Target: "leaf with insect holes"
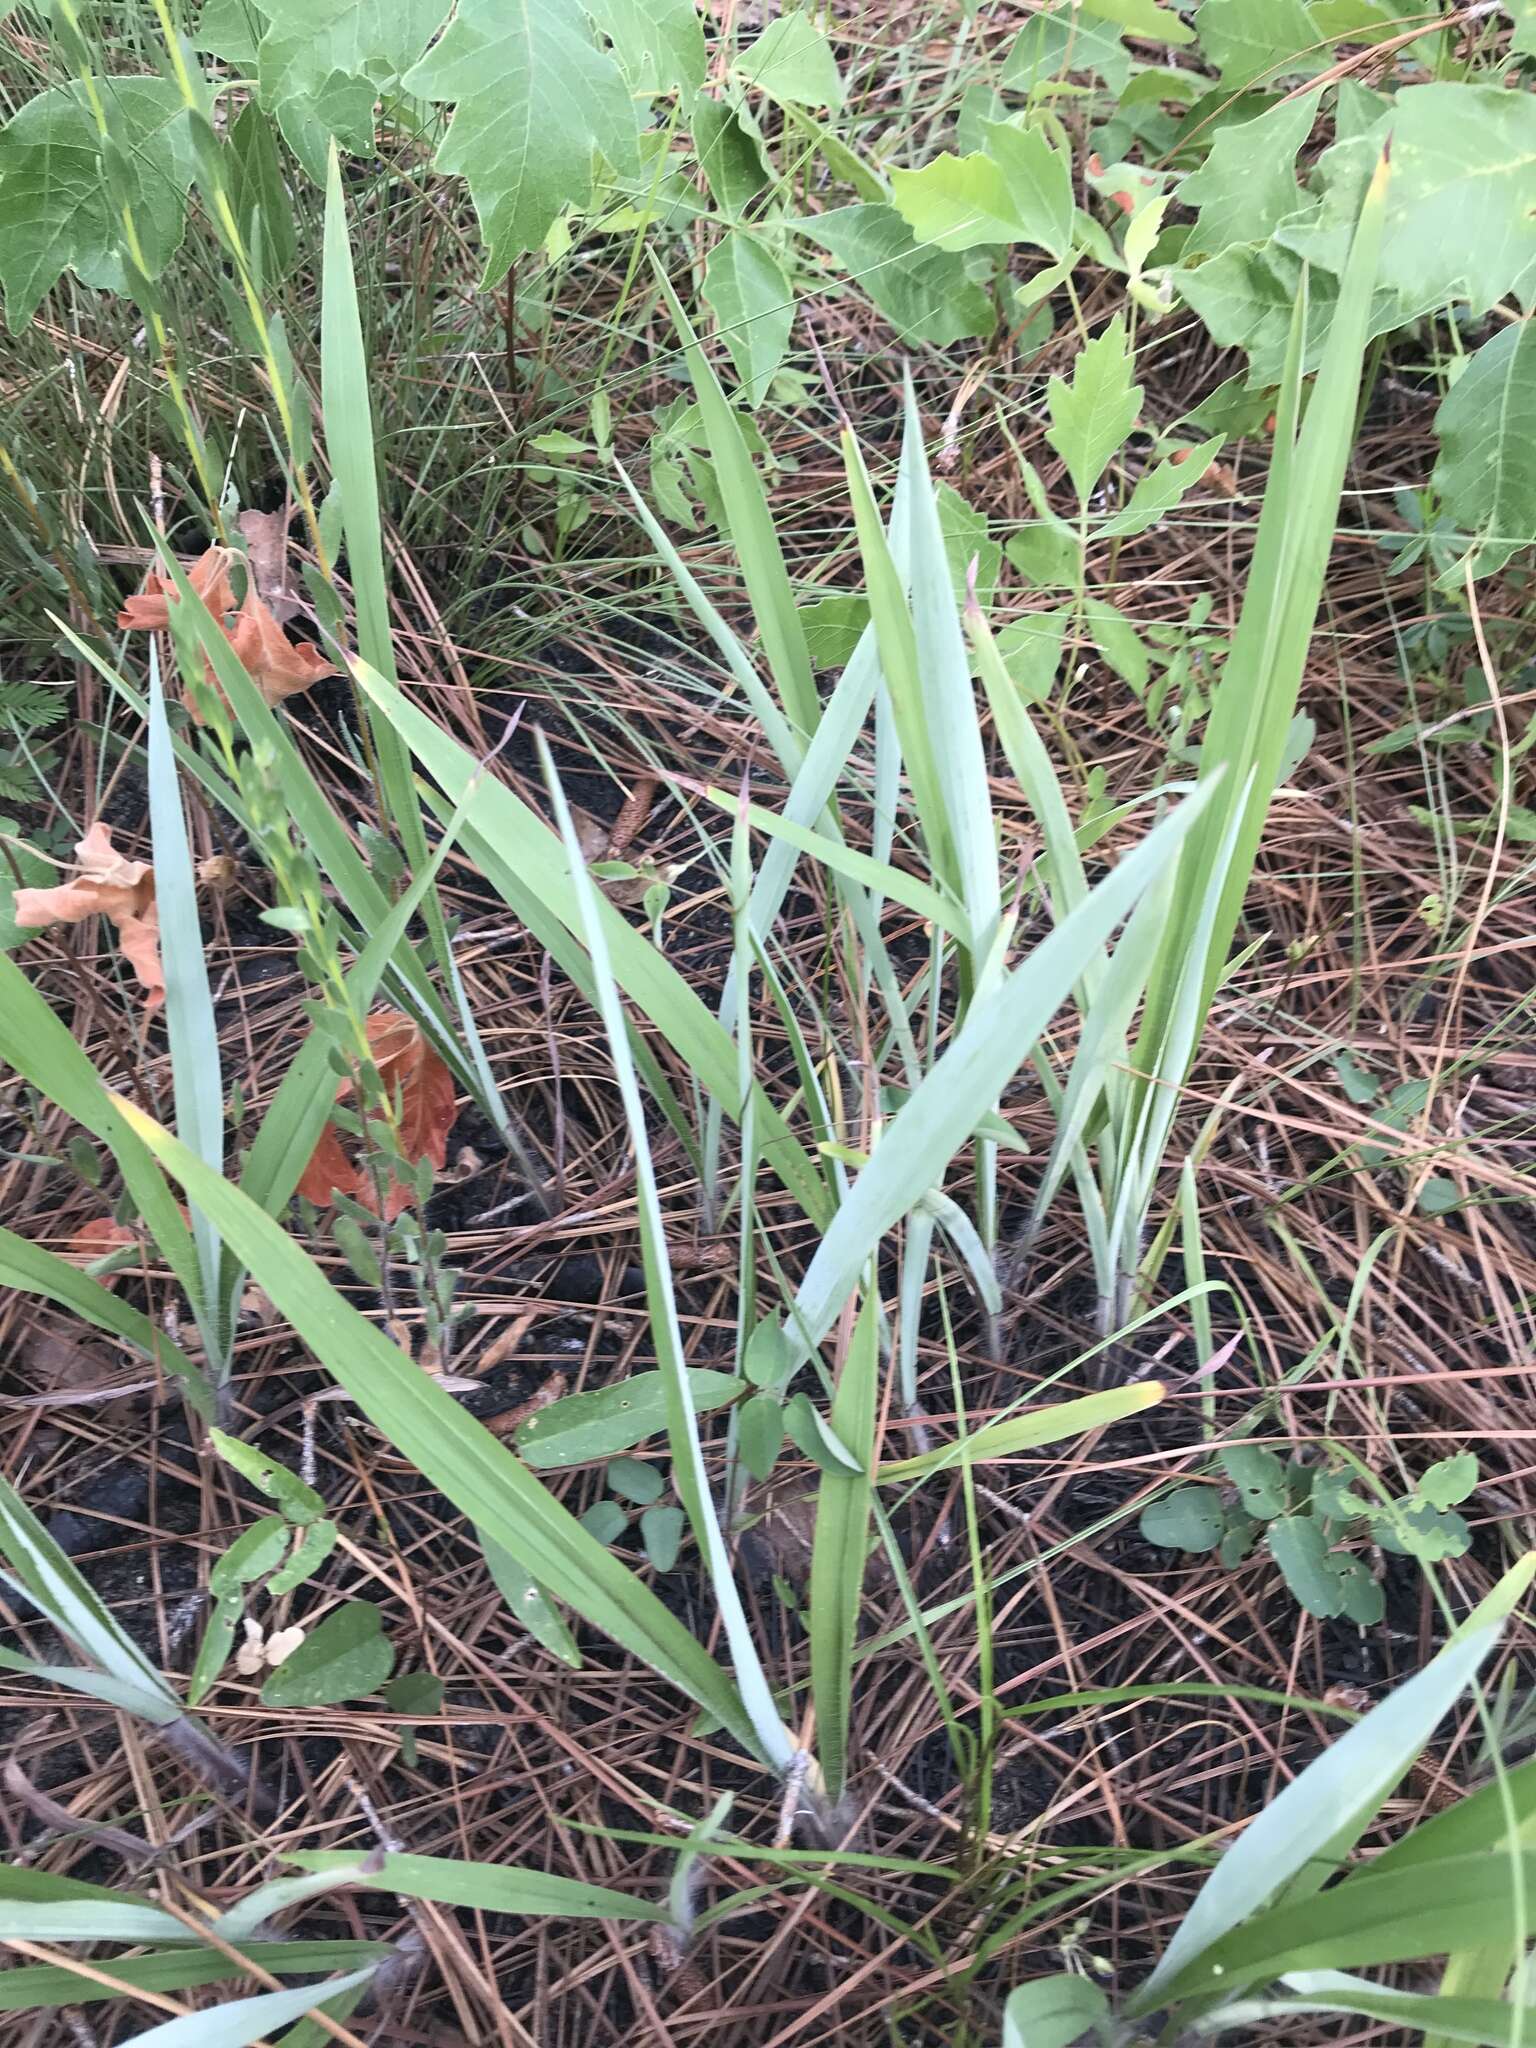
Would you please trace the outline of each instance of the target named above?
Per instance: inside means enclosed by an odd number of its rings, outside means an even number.
[[[1466,1451],[1431,1465],[1419,1480],[1417,1492],[1436,1509],[1447,1509],[1458,1505],[1474,1491],[1478,1478],[1478,1459],[1472,1451]]]
[[[1220,1461],[1227,1476],[1238,1490],[1240,1504],[1244,1512],[1258,1520],[1269,1520],[1285,1512],[1288,1498],[1285,1465],[1275,1453],[1255,1445],[1231,1445],[1221,1453]]]
[[[932,244],[918,242],[900,212],[885,203],[865,203],[789,221],[788,226],[826,248],[849,278],[867,293],[905,343],[927,342],[938,345],[985,335],[994,326],[996,315],[985,290],[969,276],[960,258]]]
[[[450,125],[434,159],[438,169],[467,179],[486,248],[482,287],[500,280],[517,256],[540,247],[549,228],[567,206],[583,208],[592,196],[595,151],[620,175],[638,175],[637,123],[628,85],[615,58],[595,45],[580,0],[460,0],[449,26],[403,80],[405,92],[429,100],[455,103]]]
[[[1271,1521],[1266,1536],[1267,1545],[1292,1594],[1306,1611],[1323,1619],[1339,1615],[1343,1606],[1343,1588],[1326,1540],[1318,1524],[1309,1516],[1291,1515]]]
[[[734,75],[778,102],[813,108],[825,107],[835,112],[843,105],[844,86],[828,40],[807,11],[797,9],[770,22],[761,35],[735,58]]]
[[[409,1166],[428,1160],[434,1173],[442,1171],[455,1110],[456,1089],[452,1074],[412,1019],[395,1010],[380,1010],[368,1018],[365,1027],[372,1056],[386,1094],[397,1110],[401,1156]],[[377,1213],[380,1202],[373,1175],[356,1162],[348,1149],[358,1141],[345,1138],[334,1124],[327,1124],[296,1191],[321,1207],[331,1206],[338,1191]],[[390,1176],[385,1189],[383,1212],[386,1220],[392,1220],[416,1198],[412,1187]],[[350,1101],[354,1092],[351,1080],[343,1080],[336,1093],[337,1102]]]
[[[1132,367],[1124,317],[1118,314],[1101,335],[1086,345],[1077,356],[1070,385],[1054,373],[1048,383],[1047,402],[1052,422],[1045,437],[1063,460],[1080,501],[1086,504],[1114,454],[1120,449],[1140,415],[1142,392],[1132,381]]]
[[[274,1707],[318,1707],[364,1697],[378,1689],[392,1674],[395,1650],[383,1632],[379,1608],[367,1601],[351,1601],[327,1615],[272,1674],[261,1690],[262,1705]]]
[[[121,76],[92,85],[108,84],[109,127],[115,141],[108,164],[83,80],[30,98],[0,132],[0,281],[4,284],[8,322],[13,332],[24,326],[67,268],[90,286],[125,292],[130,280],[124,209],[131,211],[143,269],[157,277],[180,243],[196,160],[181,90],[171,78]]]
[[[1215,1549],[1222,1539],[1225,1521],[1219,1498],[1214,1488],[1188,1486],[1149,1502],[1139,1517],[1138,1528],[1145,1539],[1161,1547],[1199,1554]]]
[[[519,1423],[514,1439],[519,1455],[534,1468],[563,1467],[616,1456],[664,1432],[667,1422],[663,1375],[653,1371],[634,1374],[601,1388],[584,1391],[551,1402]],[[704,1414],[732,1400],[743,1389],[741,1379],[703,1367],[688,1371],[688,1391],[695,1414]]]
[[[1428,1499],[1411,1497],[1382,1511],[1373,1519],[1372,1530],[1379,1547],[1393,1554],[1411,1556],[1423,1563],[1435,1563],[1464,1556],[1471,1545],[1471,1533],[1465,1520],[1451,1509],[1438,1509]]]
[[[754,409],[762,403],[784,357],[794,319],[794,290],[777,257],[760,237],[736,227],[709,254],[701,293],[716,315],[720,333],[740,379],[748,405]]]
[[[1378,284],[1401,301],[1400,322],[1407,312],[1464,300],[1479,314],[1512,292],[1528,307],[1536,290],[1536,103],[1530,94],[1461,83],[1437,83],[1404,88],[1373,128],[1324,152],[1317,169],[1323,199],[1316,211],[1277,230],[1275,239],[1295,256],[1336,275],[1341,273],[1365,189],[1390,136],[1391,174],[1387,189]]]
[[[1536,324],[1526,319],[1503,328],[1471,355],[1435,415],[1435,430],[1440,446],[1431,481],[1450,520],[1476,538],[1471,558],[1475,574],[1488,574],[1504,566],[1516,551],[1536,540]]]

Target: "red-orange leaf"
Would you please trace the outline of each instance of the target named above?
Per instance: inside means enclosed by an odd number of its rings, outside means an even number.
[[[71,1263],[84,1267],[125,1246],[137,1244],[136,1232],[107,1214],[87,1222],[73,1235],[62,1255]],[[95,1275],[101,1285],[112,1288],[119,1276],[115,1273]]]
[[[154,567],[147,572],[143,591],[127,599],[117,618],[119,627],[130,630],[154,630],[167,628],[169,621],[169,604],[178,597],[173,581]],[[212,546],[186,571],[189,584],[219,622],[234,605],[228,570],[232,556],[227,548]]]
[[[368,1018],[366,1028],[370,1049],[392,1103],[398,1104],[398,1129],[403,1157],[413,1164],[427,1158],[435,1173],[442,1171],[455,1110],[455,1090],[452,1074],[409,1016],[394,1010],[380,1010]],[[320,1207],[331,1206],[338,1191],[377,1213],[379,1204],[373,1177],[360,1167],[353,1156],[354,1139],[328,1123],[296,1191]],[[385,1194],[383,1216],[390,1221],[414,1200],[413,1190],[391,1176]],[[337,1091],[338,1103],[352,1099],[352,1082],[343,1081]]]

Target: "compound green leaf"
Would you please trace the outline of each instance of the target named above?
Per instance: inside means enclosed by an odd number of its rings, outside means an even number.
[[[928,342],[938,346],[987,334],[995,323],[995,313],[986,292],[968,275],[960,258],[933,245],[917,242],[905,218],[893,207],[878,202],[850,206],[789,222],[794,229],[829,250],[849,279],[867,293],[905,343]]]
[[[638,172],[636,117],[627,82],[615,59],[595,46],[579,0],[462,0],[443,35],[402,81],[408,93],[457,105],[435,161],[438,169],[466,177],[486,245],[485,284],[500,280],[515,257],[540,246],[550,226],[567,205],[582,209],[592,196],[594,152],[600,152],[617,173]]]
[[[1478,538],[1472,557],[1475,573],[1488,573],[1504,565],[1515,551],[1536,539],[1536,328],[1529,320],[1504,328],[1474,353],[1438,410],[1434,424],[1441,448],[1431,479],[1450,520]]]
[[[761,238],[739,228],[731,230],[712,251],[707,262],[702,290],[717,319],[721,338],[730,354],[750,407],[761,405],[784,357],[793,322],[795,304],[793,287],[776,257]]]
[[[1080,501],[1086,504],[1113,455],[1123,444],[1140,414],[1142,392],[1132,381],[1132,366],[1124,317],[1117,315],[1101,335],[1086,345],[1076,359],[1071,384],[1053,374],[1048,385],[1047,401],[1052,423],[1045,437],[1063,460]]]
[[[798,10],[772,20],[760,37],[737,57],[734,67],[736,75],[774,100],[809,107],[825,107],[836,112],[843,104],[844,86],[827,38],[806,11]]]
[[[374,106],[382,86],[396,81],[417,59],[450,10],[443,0],[260,0],[270,24],[258,51],[258,90],[262,104],[274,113],[288,142],[312,177],[323,182],[331,137],[346,148],[365,153],[372,150]]]

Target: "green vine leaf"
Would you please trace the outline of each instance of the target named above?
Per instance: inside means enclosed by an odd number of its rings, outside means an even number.
[[[701,293],[716,315],[721,338],[731,356],[749,407],[761,405],[784,357],[794,318],[795,301],[793,288],[777,258],[760,237],[738,228],[728,233],[709,254]]]
[[[1370,130],[1328,150],[1319,162],[1323,204],[1313,215],[1279,228],[1275,239],[1294,255],[1336,275],[1341,272],[1366,186],[1390,134],[1391,162],[1378,279],[1400,302],[1397,325],[1420,311],[1463,300],[1480,313],[1513,291],[1528,305],[1536,291],[1536,105],[1529,94],[1461,83],[1438,83],[1402,89],[1393,106]]]
[[[996,316],[986,293],[967,273],[960,258],[916,241],[908,224],[892,206],[874,203],[843,207],[788,224],[829,251],[849,277],[867,292],[903,341],[942,345],[990,332]]]
[[[1503,566],[1518,549],[1536,540],[1536,326],[1529,320],[1502,329],[1472,356],[1436,413],[1435,428],[1441,447],[1431,480],[1452,523],[1478,537],[1472,553],[1473,573],[1483,576]]]
[[[805,11],[797,11],[772,20],[759,38],[738,56],[733,68],[736,76],[777,102],[836,111],[844,104],[844,85],[827,38]]]
[[[584,208],[593,193],[593,154],[600,153],[620,176],[638,173],[637,124],[628,83],[613,56],[596,48],[578,0],[461,0],[444,34],[402,81],[405,92],[456,106],[435,161],[437,169],[466,177],[486,248],[483,287],[499,281],[516,257],[540,246],[549,228],[566,207]]]
[[[1282,100],[1254,120],[1219,127],[1204,165],[1184,178],[1177,194],[1181,203],[1198,207],[1198,217],[1185,242],[1184,255],[1215,255],[1235,244],[1265,244],[1276,228],[1303,205],[1303,196],[1294,172],[1295,159],[1310,133],[1317,113],[1313,99]]]
[[[196,173],[190,124],[178,86],[171,79],[120,76],[95,81],[107,102],[114,146],[110,177],[103,163],[102,145],[82,80],[49,90],[28,101],[0,132],[0,280],[4,286],[8,322],[13,332],[24,326],[67,268],[89,285],[126,293],[130,288],[123,211],[131,211],[146,276],[156,278],[182,241],[187,195]]]
[[[1142,391],[1132,381],[1132,366],[1124,317],[1117,315],[1102,334],[1086,345],[1075,359],[1071,383],[1053,374],[1048,383],[1047,402],[1052,422],[1045,437],[1064,463],[1080,502],[1086,504],[1115,453],[1120,449],[1140,414]]]
[[[258,89],[262,104],[274,113],[286,139],[312,177],[321,182],[331,139],[358,153],[370,153],[374,143],[374,107],[381,88],[397,81],[422,52],[449,12],[444,0],[260,0],[270,24],[258,51]]]

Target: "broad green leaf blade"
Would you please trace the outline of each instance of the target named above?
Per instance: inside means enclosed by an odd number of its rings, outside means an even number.
[[[224,1145],[224,1100],[218,1032],[206,967],[192,858],[166,712],[156,636],[151,636],[147,761],[155,888],[165,980],[165,1008],[178,1133],[215,1173],[222,1172]],[[209,1220],[194,1208],[190,1214],[201,1282],[196,1307],[207,1347],[221,1380],[226,1369],[229,1334],[221,1318],[220,1241]]]
[[[1029,1410],[1017,1416],[988,1422],[956,1442],[911,1458],[882,1465],[877,1474],[880,1484],[903,1483],[960,1465],[1001,1459],[1073,1436],[1094,1431],[1159,1404],[1167,1391],[1160,1381],[1147,1381]]]
[[[123,2048],[249,2048],[277,2029],[315,2010],[324,2010],[333,2001],[371,1981],[376,1966],[371,1965],[348,1975],[309,1987],[266,1993],[233,2001],[206,2012],[191,2013],[155,2026],[123,2043]]]
[[[529,1916],[664,1921],[668,1910],[664,1901],[632,1896],[594,1884],[541,1871],[407,1854],[389,1854],[380,1862],[353,1852],[285,1852],[283,1859],[311,1872],[350,1870],[357,1887],[469,1909]]]
[[[394,84],[419,56],[449,11],[447,0],[259,0],[269,24],[258,49],[258,90],[262,106],[275,114],[287,141],[316,182],[323,182],[331,139],[357,152],[371,155],[374,145],[374,107],[383,84]]]
[[[840,1799],[848,1774],[853,1663],[868,1550],[880,1362],[878,1296],[870,1291],[861,1304],[834,1392],[829,1420],[831,1428],[861,1464],[857,1472],[823,1469],[818,1487],[808,1597],[812,1698],[815,1706],[818,1747],[828,1798]]]
[[[1199,208],[1196,220],[1183,246],[1183,256],[1217,255],[1234,244],[1263,245],[1280,222],[1298,210],[1303,198],[1293,167],[1317,117],[1317,102],[1311,95],[1278,101],[1254,120],[1217,127],[1205,162],[1182,180],[1178,201]]]
[[[1528,318],[1501,329],[1471,356],[1435,415],[1435,429],[1441,448],[1430,480],[1448,517],[1476,539],[1472,555],[1474,574],[1483,575],[1503,567],[1516,551],[1536,540],[1536,324]]]
[[[394,1666],[394,1647],[383,1634],[379,1609],[368,1601],[349,1601],[327,1615],[264,1683],[261,1696],[263,1706],[307,1708],[364,1698],[386,1682]]]
[[[1528,304],[1536,283],[1536,218],[1531,207],[1531,163],[1536,154],[1536,105],[1530,94],[1491,86],[1445,82],[1404,87],[1376,126],[1326,151],[1317,168],[1324,188],[1321,208],[1277,229],[1277,239],[1295,256],[1342,277],[1376,165],[1390,137],[1391,181],[1383,206],[1378,282],[1408,310],[1466,301],[1474,314],[1485,312],[1512,291]]]
[[[1207,799],[1196,796],[1154,829],[1024,962],[973,1005],[958,1033],[881,1136],[872,1156],[820,1241],[784,1328],[790,1357],[801,1359],[824,1337],[882,1237],[930,1188],[939,1184],[958,1143],[962,1143],[1029,1055],[1032,1044],[1094,955],[1183,843]]]
[[[811,108],[825,107],[835,112],[843,105],[844,86],[826,36],[806,10],[797,9],[770,22],[758,39],[738,54],[732,68],[739,79],[777,101]]]
[[[978,151],[959,158],[946,151],[919,170],[895,169],[892,174],[893,205],[917,241],[955,254],[982,246],[1004,246],[1031,240],[1026,224],[1019,216],[1010,182],[995,157]]]
[[[1362,1967],[1418,1959],[1496,1941],[1511,1943],[1521,1931],[1518,1892],[1511,1880],[1511,1856],[1497,1851],[1375,1875],[1369,1868],[1326,1892],[1282,1903],[1221,1937],[1164,1976],[1160,1965],[1158,1996],[1138,1993],[1133,2009],[1144,2010],[1175,2000],[1233,1992],[1286,1971]],[[1518,1854],[1527,1896],[1536,1877],[1536,1852]]]
[[[1104,1990],[1086,1977],[1064,1974],[1044,1978],[1017,1988],[1008,1998],[1004,2013],[1003,2048],[1068,2048],[1091,2035],[1096,2042],[1107,2043],[1112,2039],[1110,2006]]]
[[[1121,448],[1140,414],[1142,392],[1132,381],[1132,363],[1124,317],[1117,314],[1102,334],[1078,352],[1070,384],[1055,374],[1049,379],[1047,398],[1052,423],[1045,436],[1064,462],[1081,505],[1086,506],[1113,455]]]
[[[119,1982],[144,1992],[169,1993],[245,1974],[243,1966],[215,1951],[186,1947],[112,1958],[109,1974]],[[23,1965],[0,1972],[0,2012],[90,2004],[120,1997],[123,1993],[60,1966]],[[275,1974],[315,1974],[385,1961],[392,1951],[383,1944],[349,1941],[264,1942],[261,1952],[262,1965]],[[186,1929],[181,1927],[178,1938],[190,1940]]]
[[[715,313],[720,337],[730,354],[749,407],[761,406],[782,362],[793,325],[795,300],[793,288],[779,261],[761,238],[740,227],[730,230],[712,251],[706,264],[702,295]]]
[[[995,313],[983,289],[969,276],[961,260],[933,245],[919,243],[898,210],[880,200],[790,220],[785,224],[829,251],[850,282],[864,290],[891,324],[898,339],[910,345],[924,341],[939,346],[989,333],[995,323]]]
[[[783,709],[804,742],[814,732],[821,708],[781,545],[761,481],[754,466],[738,420],[671,284],[658,264],[656,276],[683,346],[726,514],[728,527]]]
[[[1499,1630],[1492,1622],[1447,1645],[1422,1671],[1411,1677],[1323,1753],[1252,1821],[1203,1887],[1131,2010],[1144,2012],[1160,2004],[1174,1986],[1204,1966],[1209,1978],[1208,1953],[1326,1848],[1344,1838],[1346,1846],[1364,1828],[1493,1650]],[[1347,1962],[1369,1959],[1344,1954],[1316,1960]],[[1443,1953],[1452,1942],[1432,1944],[1432,1952]]]
[[[660,1372],[640,1372],[603,1387],[564,1396],[529,1416],[516,1430],[515,1441],[519,1455],[535,1469],[560,1469],[618,1455],[663,1432],[668,1424],[664,1379]],[[735,1399],[746,1384],[740,1378],[710,1369],[693,1368],[687,1374],[690,1401],[695,1414],[705,1414]]]
[[[614,58],[595,46],[578,0],[460,0],[446,30],[404,80],[405,91],[425,99],[457,103],[434,162],[440,171],[461,174],[467,179],[487,252],[481,288],[497,283],[517,256],[540,247],[551,224],[568,205],[583,210],[592,194],[595,152],[622,176],[639,173],[635,112],[624,76]]]
[[[240,1191],[216,1179],[179,1142],[130,1105],[118,1103],[146,1144],[188,1190],[198,1195],[273,1302],[362,1411],[475,1526],[512,1555],[542,1585],[705,1707],[755,1752],[755,1734],[734,1688],[717,1663],[646,1587],[585,1530],[517,1459],[336,1291],[308,1255]]]

